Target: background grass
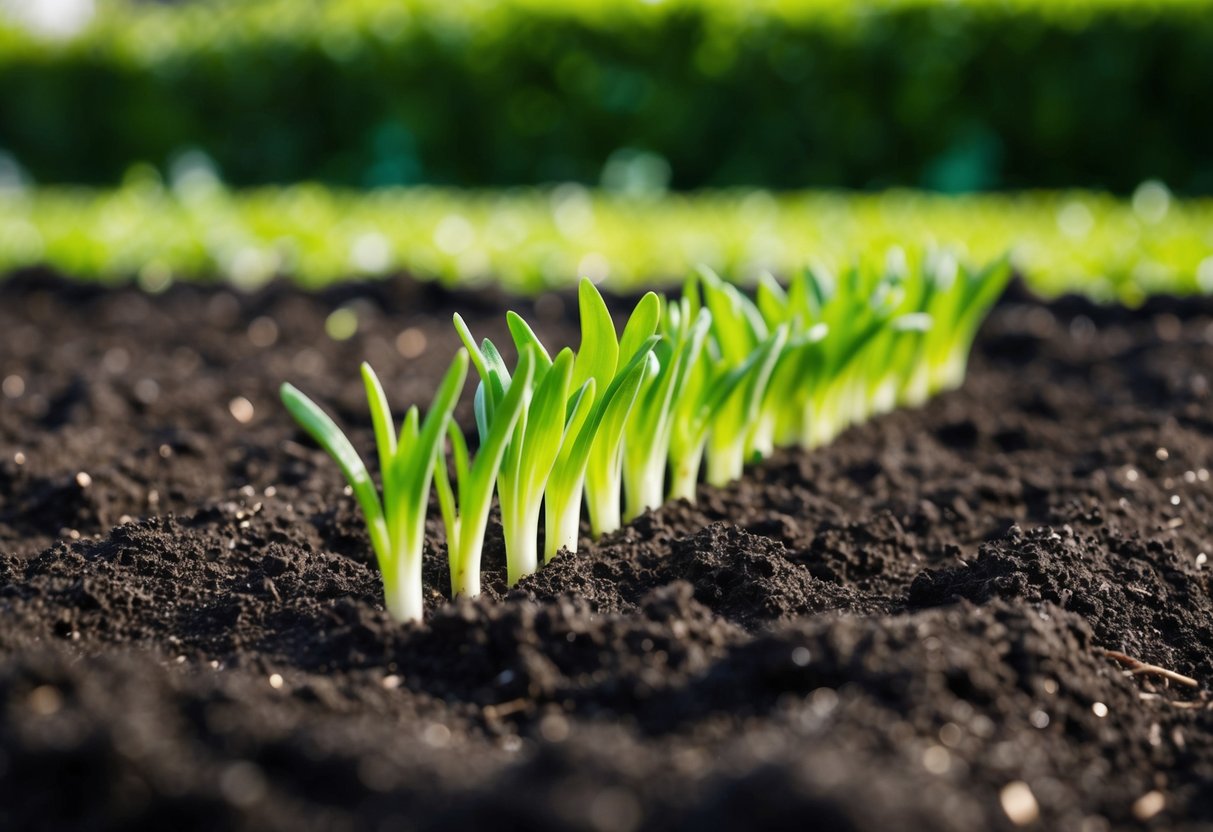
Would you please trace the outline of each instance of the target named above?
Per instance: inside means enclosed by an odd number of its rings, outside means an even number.
[[[405,271],[450,282],[476,284],[496,279],[515,292],[567,285],[579,274],[608,279],[617,290],[678,281],[700,262],[742,281],[765,269],[781,275],[812,261],[836,267],[858,257],[885,258],[893,247],[914,258],[930,248],[945,247],[975,264],[1009,253],[1035,289],[1047,295],[1078,288],[1097,297],[1135,302],[1149,292],[1213,291],[1213,199],[1177,201],[1158,185],[1146,185],[1131,200],[1078,191],[952,197],[905,190],[882,193],[727,191],[639,199],[595,192],[576,186],[498,191],[423,188],[344,191],[309,185],[232,192],[204,174],[193,174],[168,187],[149,174],[114,190],[51,188],[8,192],[0,197],[0,270],[45,263],[81,278],[112,281],[135,277],[151,289],[179,277],[214,277],[251,288],[282,272],[311,287],[346,278]]]

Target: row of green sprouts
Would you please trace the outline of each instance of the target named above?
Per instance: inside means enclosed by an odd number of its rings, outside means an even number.
[[[804,270],[783,286],[770,277],[761,278],[751,296],[704,269],[688,280],[676,300],[648,292],[633,308],[620,334],[594,283],[584,279],[579,286],[581,345],[552,354],[520,315],[506,313],[517,361],[512,368],[491,340],[477,342],[460,315],[453,319],[462,343],[424,415],[413,405],[397,427],[380,382],[368,364],[362,367],[378,451],[381,491],[350,441],[319,407],[288,383],[281,396],[298,423],[338,462],[361,508],[384,581],[387,610],[400,621],[423,618],[422,558],[429,493],[435,488],[445,529],[452,595],[474,596],[480,593],[481,556],[494,493],[498,501],[511,585],[563,552],[576,553],[584,508],[594,539],[671,499],[695,500],[698,480],[720,487],[740,477],[746,464],[766,457],[777,447],[813,448],[829,441],[846,427],[899,405],[918,406],[934,393],[960,386],[978,325],[1004,287],[1010,270],[1002,263],[978,270],[962,267],[950,256],[935,254],[911,270],[894,258],[880,267],[856,266],[836,277],[822,270]],[[452,416],[471,364],[479,379],[473,398],[478,445],[473,451]]]

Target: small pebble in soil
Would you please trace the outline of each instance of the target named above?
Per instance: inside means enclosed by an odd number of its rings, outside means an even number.
[[[1135,482],[1139,479],[1139,474],[1136,469],[1130,467],[1126,470],[1124,475],[1126,480],[1130,482]]]
[[[136,399],[141,403],[145,405],[152,405],[159,399],[160,393],[160,388],[156,381],[148,378],[138,380],[134,386],[133,392]]]
[[[240,396],[232,399],[229,403],[229,410],[232,416],[239,422],[243,424],[248,424],[253,419],[255,412],[253,404],[245,397]]]
[[[15,373],[4,378],[0,386],[5,396],[9,398],[17,398],[24,394],[25,388],[25,383],[23,378]]]
[[[123,372],[128,368],[130,361],[129,353],[124,349],[120,347],[116,347],[106,351],[101,360],[102,365],[105,370],[112,374],[118,374]]]
[[[431,723],[424,730],[422,734],[423,741],[432,748],[441,748],[445,747],[449,744],[451,736],[451,732],[446,726],[439,723]]]
[[[19,466],[23,466],[26,461],[26,457],[23,452],[17,451],[13,457],[14,463]]]
[[[389,674],[384,677],[381,682],[382,686],[386,689],[391,690],[398,689],[402,681],[400,676],[395,674]]]
[[[1107,716],[1109,710],[1106,704],[1098,701],[1093,703],[1091,709],[1095,716],[1099,718],[1103,718]]]
[[[569,732],[569,725],[567,719],[559,714],[548,714],[540,721],[539,730],[544,740],[554,743],[559,743],[567,739]]]
[[[923,753],[922,760],[924,768],[929,772],[936,775],[942,775],[946,773],[951,766],[951,755],[944,746],[934,745],[927,748]]]
[[[426,351],[428,343],[425,334],[417,327],[408,327],[400,332],[395,340],[395,346],[400,355],[407,359],[414,359],[420,356]]]
[[[1163,447],[1159,447],[1155,453],[1156,458],[1161,461],[1165,461],[1169,459],[1169,452],[1167,448]]]
[[[1036,710],[1030,715],[1029,720],[1033,727],[1040,729],[1046,728],[1050,722],[1050,718],[1046,712],[1042,710]]]
[[[938,735],[941,742],[946,746],[950,748],[957,748],[962,742],[964,738],[964,733],[960,726],[954,723],[950,722],[944,724],[939,730]]]
[[[1166,804],[1165,795],[1156,789],[1143,795],[1133,803],[1132,812],[1139,821],[1146,821],[1152,818],[1164,809]]]
[[[278,340],[279,330],[277,324],[271,317],[261,316],[253,320],[248,326],[247,333],[250,342],[256,347],[265,348],[273,345]]]
[[[279,673],[274,673],[269,676],[269,685],[275,689],[282,689],[284,682],[283,678]]]
[[[62,694],[54,687],[50,685],[42,685],[32,690],[26,701],[27,705],[32,712],[39,716],[49,716],[58,712],[62,706]]]
[[[1195,559],[1196,565],[1198,569],[1203,567],[1206,563],[1208,559],[1206,552],[1200,552]]]
[[[1035,797],[1029,785],[1022,781],[1012,781],[1003,787],[999,796],[1003,810],[1012,823],[1019,826],[1023,826],[1034,822],[1039,816],[1039,807]]]
[[[75,481],[80,488],[88,488],[92,482],[91,476],[86,472],[77,472],[75,477]]]

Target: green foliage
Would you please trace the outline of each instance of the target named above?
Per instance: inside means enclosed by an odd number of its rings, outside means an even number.
[[[403,271],[457,285],[475,285],[491,280],[516,293],[570,285],[578,274],[600,279],[617,292],[684,275],[700,264],[745,283],[769,271],[786,281],[808,261],[838,272],[858,258],[878,259],[896,245],[912,260],[948,248],[972,262],[990,262],[1010,251],[1012,264],[1036,291],[1048,295],[1071,291],[1135,304],[1151,293],[1213,291],[1213,200],[1176,200],[1158,188],[1142,189],[1152,198],[1121,201],[1104,195],[1076,192],[949,197],[897,191],[879,194],[714,192],[649,201],[621,198],[567,186],[514,192],[463,192],[423,188],[354,193],[305,185],[234,193],[202,177],[166,187],[145,172],[117,191],[97,192],[58,189],[0,192],[0,270],[45,263],[77,278],[116,281],[136,276],[147,289],[159,290],[173,279],[216,277],[250,289],[281,273],[310,288],[349,278]]]
[[[300,425],[337,462],[361,507],[384,583],[386,607],[391,615],[399,621],[420,621],[423,614],[421,567],[428,496],[441,444],[466,376],[468,357],[465,351],[459,350],[438,389],[423,422],[415,405],[408,410],[398,436],[384,390],[369,364],[361,365],[375,432],[382,483],[382,501],[360,456],[335,423],[311,400],[290,384],[283,384],[281,394],[285,406]]]
[[[1186,193],[1213,193],[1213,159],[1205,103],[1213,99],[1213,4],[1206,0],[960,0],[878,0],[856,3],[839,0],[669,0],[662,2],[487,0],[251,0],[247,2],[105,3],[95,26],[65,43],[41,41],[12,28],[0,31],[0,146],[26,164],[36,181],[113,183],[136,161],[164,165],[184,147],[201,147],[229,180],[240,185],[307,180],[356,186],[431,183],[500,186],[552,181],[612,182],[623,188],[658,188],[669,175],[675,188],[757,185],[776,187],[896,185],[958,190],[1086,185],[1128,192],[1147,177],[1159,177]]]
[[[473,597],[480,593],[480,564],[484,538],[487,528],[493,491],[515,430],[525,412],[532,389],[534,371],[537,360],[535,350],[527,349],[522,352],[514,377],[510,378],[498,356],[493,357],[490,369],[482,353],[476,360],[478,372],[489,379],[488,390],[482,381],[476,396],[476,414],[482,442],[473,460],[470,456],[463,435],[453,423],[449,431],[457,485],[452,488],[446,468],[440,465],[435,479],[441,512],[446,530],[452,594]]]
[[[912,263],[896,248],[880,266],[862,261],[836,277],[823,269],[801,270],[786,289],[764,275],[753,298],[703,268],[673,301],[647,292],[635,306],[620,337],[602,295],[587,278],[579,286],[581,343],[576,353],[565,347],[553,358],[526,322],[511,311],[506,319],[519,359],[512,374],[499,349],[487,338],[478,345],[459,314],[453,320],[463,345],[420,429],[416,407],[410,410],[397,440],[382,387],[366,365],[364,373],[384,478],[384,510],[358,454],[321,410],[287,384],[282,398],[303,427],[339,462],[362,508],[384,576],[389,610],[402,620],[421,617],[420,561],[429,484],[446,428],[457,485],[452,487],[445,462],[433,477],[446,530],[452,594],[474,596],[480,592],[480,559],[494,491],[498,494],[510,585],[538,569],[540,509],[546,514],[544,561],[577,549],[583,496],[593,537],[618,529],[625,502],[628,520],[673,498],[695,500],[700,464],[706,455],[708,484],[721,487],[741,476],[745,463],[766,456],[777,446],[798,443],[807,448],[828,441],[847,426],[899,404],[920,405],[928,396],[960,383],[975,330],[1011,276],[1005,261],[975,271],[942,254]],[[473,405],[480,444],[473,460],[462,432],[448,420],[465,377],[469,354],[480,377]]]

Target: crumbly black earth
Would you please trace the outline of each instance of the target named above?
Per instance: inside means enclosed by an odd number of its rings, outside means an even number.
[[[276,386],[288,379],[328,406],[368,453],[372,437],[356,365],[369,358],[397,408],[427,399],[457,342],[448,316],[458,309],[478,334],[504,339],[503,311],[513,304],[555,345],[575,338],[575,299],[565,294],[516,303],[490,291],[463,294],[401,279],[308,295],[279,284],[247,297],[216,287],[178,286],[159,296],[94,288],[31,272],[0,283],[0,816],[0,828],[555,830],[780,829],[892,830],[1213,828],[1213,609],[1209,578],[1213,548],[1213,300],[1155,300],[1136,312],[1068,298],[1045,304],[1014,286],[983,329],[964,389],[850,430],[826,449],[781,452],[733,486],[662,508],[507,590],[499,530],[489,531],[485,598],[448,603],[439,522],[427,534],[427,623],[402,627],[386,617],[361,520],[332,463],[295,428],[276,400]],[[358,312],[358,334],[340,343],[323,334],[326,314],[342,304]],[[1108,650],[1196,679],[1196,689],[1151,673],[1130,676]]]

